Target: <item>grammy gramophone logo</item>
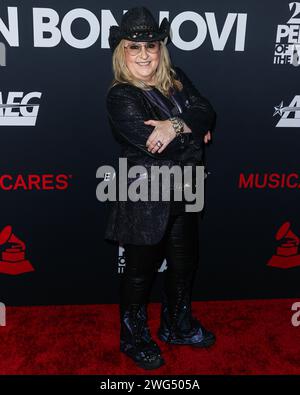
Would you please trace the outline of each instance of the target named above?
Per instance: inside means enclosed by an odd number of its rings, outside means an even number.
[[[34,271],[34,269],[30,262],[26,259],[25,254],[26,247],[24,242],[15,236],[12,231],[12,226],[6,225],[0,232],[0,273],[3,273],[12,275],[16,275],[28,272]]]
[[[291,230],[291,226],[290,222],[284,222],[280,227],[277,232],[275,236],[277,243],[276,251],[275,253],[268,262],[268,266],[276,267],[284,269],[300,266],[300,259],[299,248],[300,240],[298,236]]]

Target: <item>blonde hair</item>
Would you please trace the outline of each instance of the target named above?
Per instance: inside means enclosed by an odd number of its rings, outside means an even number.
[[[180,81],[175,79],[176,73],[172,66],[168,50],[165,45],[163,41],[160,41],[160,59],[159,64],[156,71],[156,82],[155,86],[160,92],[166,96],[168,96],[170,92],[170,88],[174,88],[180,91],[182,90],[182,85]],[[120,83],[125,83],[130,84],[142,89],[147,90],[152,89],[148,84],[134,77],[130,72],[126,65],[124,45],[125,41],[123,38],[115,49],[112,58],[112,65],[114,76],[114,78],[109,88],[109,89],[114,86]]]

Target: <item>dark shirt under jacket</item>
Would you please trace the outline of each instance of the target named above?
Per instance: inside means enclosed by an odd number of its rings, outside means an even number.
[[[154,102],[152,98],[141,89],[129,84],[117,84],[109,90],[106,100],[107,110],[112,131],[121,148],[120,157],[126,157],[131,165],[143,165],[151,175],[151,165],[159,166],[166,165],[170,167],[179,163],[182,156],[191,154],[190,160],[195,164],[201,163],[204,147],[203,139],[208,130],[213,131],[215,127],[216,114],[210,102],[204,97],[200,93],[183,71],[179,67],[175,67],[176,75],[183,85],[183,90],[179,93],[175,93],[174,98],[166,98],[161,92],[154,88],[156,100],[160,96],[161,103]],[[163,236],[171,213],[171,201],[161,201],[133,202],[129,201],[122,201],[110,202],[111,207],[105,234],[105,240],[117,242],[121,244],[130,243],[140,245],[149,245],[158,243]],[[155,127],[144,124],[144,120],[154,119],[159,120],[165,120],[169,118],[169,111],[174,115],[178,115],[192,131],[192,133],[185,133],[182,138],[175,137],[162,152],[153,154],[147,150],[146,142]],[[171,99],[175,99],[183,111],[179,115],[176,103]],[[128,179],[128,184],[133,180]]]

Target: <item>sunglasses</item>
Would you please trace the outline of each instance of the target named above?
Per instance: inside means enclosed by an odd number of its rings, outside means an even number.
[[[147,52],[151,53],[153,54],[158,53],[160,47],[160,43],[159,41],[155,41],[153,42],[149,42],[143,45],[134,43],[129,44],[123,48],[127,49],[128,53],[133,56],[134,56],[138,55],[141,51],[142,46],[144,46]]]

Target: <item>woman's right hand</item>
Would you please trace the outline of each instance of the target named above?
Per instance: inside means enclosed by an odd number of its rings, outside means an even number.
[[[147,147],[149,152],[154,153],[161,153],[176,136],[173,126],[169,119],[162,121],[154,120],[150,120],[144,121],[145,124],[155,126],[155,127],[148,139],[146,143],[146,147]],[[157,143],[159,140],[163,145],[159,147]]]
[[[204,139],[204,143],[207,144],[211,139],[211,132],[209,131],[205,134]]]
[[[149,137],[146,143],[146,148],[147,146],[149,152],[154,153],[161,153],[176,136],[173,126],[170,120],[159,121],[157,120],[148,120],[144,122],[145,124],[155,126],[154,130]],[[209,130],[204,137],[204,143],[207,144],[211,139],[211,133]],[[192,133],[189,127],[184,123],[184,133]],[[160,147],[156,144],[160,140],[163,145]]]

